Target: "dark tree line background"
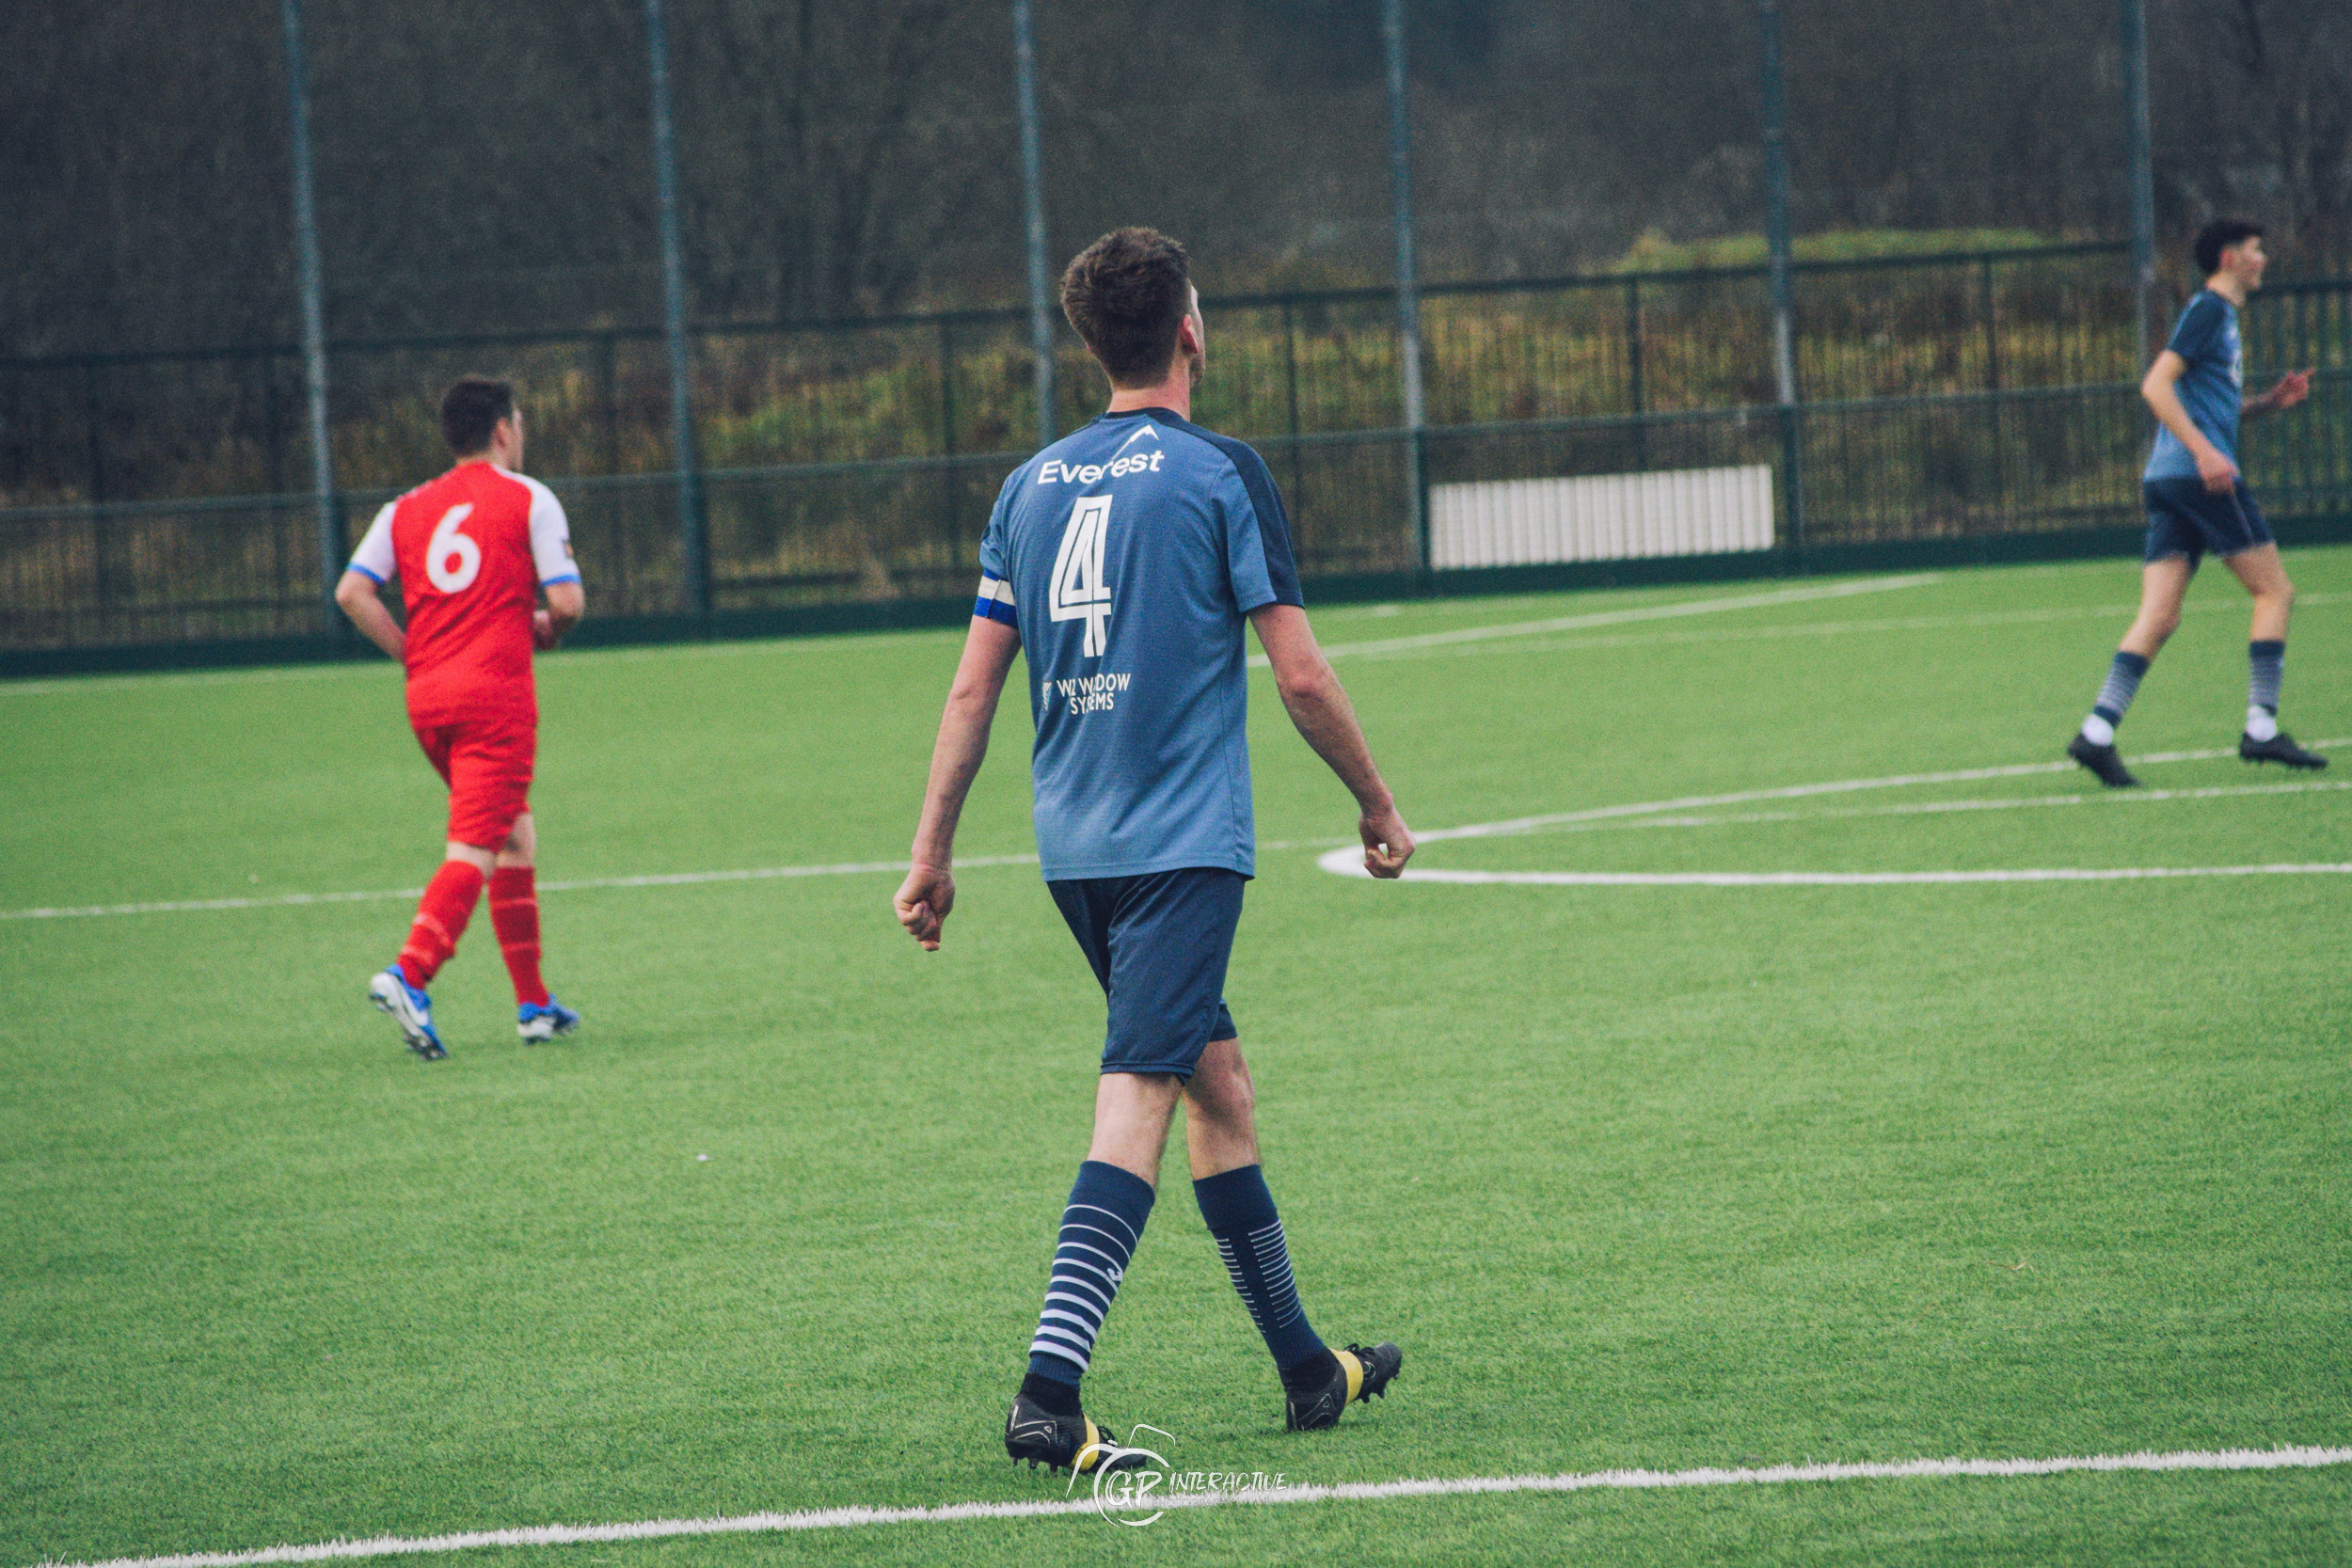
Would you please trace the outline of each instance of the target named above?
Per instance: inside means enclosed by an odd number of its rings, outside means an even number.
[[[650,322],[659,301],[642,7],[634,0],[501,0],[495,5],[309,0],[307,13],[330,334],[348,337]],[[1010,302],[1020,294],[1020,209],[1009,9],[1005,0],[673,0],[672,24],[691,309],[699,319],[808,318]],[[288,341],[294,322],[283,48],[270,0],[160,7],[143,0],[6,0],[0,67],[0,353],[24,356]],[[1104,0],[1040,0],[1049,216],[1057,258],[1113,223],[1150,221],[1186,238],[1211,288],[1385,279],[1390,270],[1381,56],[1372,0],[1199,0],[1181,8]],[[1410,6],[1422,251],[1431,278],[1543,275],[1604,264],[1645,233],[1696,241],[1761,228],[1753,5],[1747,0],[1419,0]],[[1994,228],[2116,238],[2127,227],[2116,0],[1784,0],[1797,228]],[[2352,0],[2151,0],[2159,222],[2168,243],[2223,209],[2269,222],[2291,268],[2352,234]]]

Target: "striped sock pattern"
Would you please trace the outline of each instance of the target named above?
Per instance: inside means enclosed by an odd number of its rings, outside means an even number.
[[[2264,708],[2275,716],[2279,704],[2283,673],[2284,641],[2265,640],[2250,641],[2249,647],[2250,672],[2249,705]]]
[[[409,935],[397,958],[409,984],[422,990],[452,957],[467,927],[485,882],[482,871],[465,861],[445,861],[424,889]]]
[[[1250,1165],[1195,1182],[1196,1196],[1231,1278],[1279,1369],[1293,1368],[1323,1353],[1326,1348],[1310,1324],[1297,1295],[1283,1227],[1259,1165]]]
[[[1127,1171],[1103,1162],[1084,1162],[1065,1210],[1040,1321],[1030,1347],[1030,1372],[1073,1385],[1089,1367],[1092,1349],[1146,1224],[1155,1196],[1150,1184]]]
[[[2120,650],[2114,657],[2110,670],[2099,691],[2091,712],[2112,725],[2121,722],[2150,666],[2150,661],[2142,656]]]
[[[550,1000],[541,974],[542,949],[534,868],[526,866],[496,868],[488,880],[488,904],[494,927],[518,1005],[547,1006]]]

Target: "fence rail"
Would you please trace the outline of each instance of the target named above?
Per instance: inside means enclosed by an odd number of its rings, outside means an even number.
[[[1777,477],[1781,542],[1812,547],[2039,533],[2134,522],[2147,421],[2135,392],[2129,288],[2113,245],[1801,267],[1798,405],[1772,402],[1760,268],[1433,287],[1423,300],[1431,424],[1417,439],[1429,484],[1770,465]],[[710,605],[716,611],[947,596],[963,592],[995,488],[1024,455],[1033,379],[1019,313],[974,312],[869,323],[712,327],[698,336],[694,368]],[[87,461],[85,484],[30,485],[47,503],[0,507],[0,647],[21,649],[311,635],[329,629],[310,496],[293,492],[299,380],[275,348],[56,363],[0,362],[7,471]],[[616,329],[340,346],[336,440],[345,546],[387,495],[446,462],[424,412],[430,388],[499,349],[528,395],[531,461],[564,499],[598,614],[675,614],[692,601],[681,548],[659,336]],[[1323,578],[1425,570],[1427,543],[1412,533],[1410,442],[1394,400],[1396,339],[1388,290],[1353,290],[1214,301],[1200,420],[1253,439],[1286,491],[1304,573]],[[2249,429],[2246,468],[2276,516],[2352,513],[2352,280],[2274,286],[2246,312],[2250,376],[2310,364],[2321,372],[2309,404]],[[119,421],[167,476],[198,474],[231,492],[138,498],[106,455]],[[124,377],[160,401],[135,419],[101,397],[72,409],[7,378]],[[1088,416],[1073,350],[1069,416]],[[213,422],[171,419],[197,404]]]

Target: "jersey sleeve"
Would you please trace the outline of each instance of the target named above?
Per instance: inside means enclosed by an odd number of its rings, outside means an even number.
[[[381,586],[395,575],[396,560],[392,539],[392,522],[398,502],[394,500],[387,503],[379,510],[350,561],[348,569],[367,577]]]
[[[1255,450],[1239,441],[1220,441],[1233,467],[1224,497],[1225,546],[1228,573],[1238,610],[1246,613],[1272,603],[1304,607],[1286,512],[1270,472]]]
[[[2190,364],[2218,356],[2222,351],[2221,341],[2226,313],[2222,300],[2209,290],[2201,290],[2181,316],[2166,346]]]
[[[1008,479],[993,508],[982,538],[979,550],[981,576],[974,610],[975,618],[984,618],[1017,626],[1016,606],[1008,560],[1009,520],[1012,499],[1026,470],[1025,466]]]
[[[542,587],[581,581],[570,542],[567,518],[560,501],[544,483],[528,480],[532,499],[529,520],[531,543],[536,573]]]

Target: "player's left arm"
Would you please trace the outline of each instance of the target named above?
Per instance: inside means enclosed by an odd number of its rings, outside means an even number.
[[[1305,610],[1295,605],[1276,603],[1262,606],[1248,613],[1273,669],[1279,693],[1296,729],[1353,794],[1359,806],[1359,834],[1365,849],[1365,868],[1372,876],[1385,879],[1399,877],[1417,846],[1378,770],[1347,694],[1314,637]]]
[[[575,580],[546,585],[543,589],[547,601],[546,607],[533,612],[533,641],[540,649],[552,649],[583,618],[585,607],[584,592],[580,584]]]
[[[1318,644],[1303,606],[1287,515],[1270,473],[1257,452],[1236,442],[1224,448],[1233,464],[1222,508],[1230,587],[1255,629],[1272,667],[1280,698],[1296,729],[1357,799],[1366,871],[1386,880],[1401,877],[1415,842],[1379,772],[1347,694]]]
[[[2242,400],[2242,414],[2251,416],[2285,411],[2305,401],[2309,394],[2312,369],[2287,372],[2268,391]]]
[[[559,500],[546,485],[534,480],[526,480],[532,497],[529,521],[530,542],[535,569],[547,605],[533,613],[532,629],[534,645],[543,650],[554,648],[585,614],[584,591],[570,542],[567,518]]]
[[[1021,638],[1015,625],[990,617],[976,615],[945,706],[931,761],[924,805],[912,849],[910,871],[893,900],[898,921],[927,952],[940,947],[942,927],[954,904],[953,846],[961,810],[985,756],[993,719]]]

